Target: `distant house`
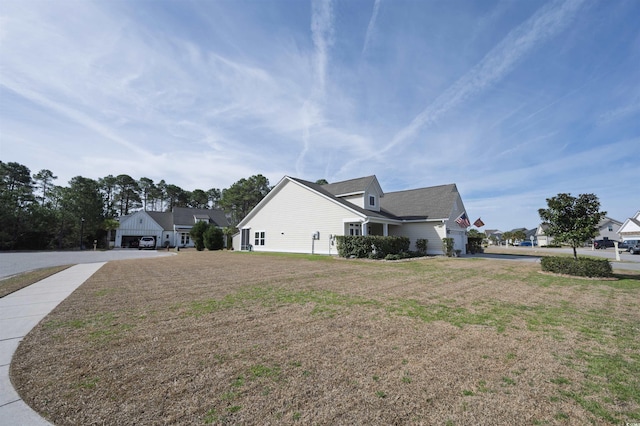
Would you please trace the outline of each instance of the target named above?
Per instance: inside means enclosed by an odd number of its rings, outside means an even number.
[[[612,218],[606,217],[598,223],[598,233],[594,240],[601,240],[599,239],[618,241],[619,239],[619,230],[622,223]],[[553,237],[546,235],[546,231],[548,228],[548,224],[542,222],[538,227],[535,233],[537,239],[540,246],[547,246],[553,244]]]
[[[604,217],[598,224],[598,234],[595,239],[598,240],[611,240],[618,241],[620,237],[619,234],[619,230],[622,224],[622,222],[616,220],[608,217]]]
[[[500,244],[503,238],[503,232],[499,230],[493,230],[487,229],[489,230],[485,230],[485,234],[488,240],[490,245],[496,244]]]
[[[553,244],[553,237],[551,236],[546,235],[546,230],[548,229],[548,225],[544,223],[540,224],[536,230],[535,235],[537,239],[538,242],[538,246],[545,247],[543,246],[548,246]]]
[[[626,219],[624,223],[619,228],[618,232],[623,241],[636,240],[640,240],[640,209],[633,217]]]
[[[124,217],[120,217],[120,226],[116,231],[115,246],[125,248],[137,247],[138,241],[144,236],[151,236],[155,238],[157,248],[168,246],[190,247],[194,246],[189,234],[192,227],[198,222],[203,221],[219,227],[228,227],[229,223],[223,211],[211,209],[174,208],[171,212],[139,211]]]
[[[267,195],[237,226],[240,232],[232,238],[235,250],[336,254],[335,236],[350,235],[407,236],[411,242],[411,251],[416,249],[415,243],[417,239],[428,239],[427,253],[432,254],[442,254],[442,238],[449,237],[454,239],[454,249],[466,253],[466,228],[455,221],[462,216],[468,220],[462,200],[455,184],[384,193],[376,177],[371,176],[323,185],[317,184],[293,177],[285,176]]]

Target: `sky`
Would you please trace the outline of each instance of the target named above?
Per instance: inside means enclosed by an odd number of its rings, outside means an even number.
[[[325,178],[329,183],[376,174],[384,192],[456,183],[471,222],[480,217],[488,229],[536,228],[540,221],[538,211],[557,193],[596,193],[607,215],[622,222],[640,209],[640,1],[636,0],[347,0],[79,0],[1,0],[0,5],[0,161],[22,163],[32,171],[51,170],[62,187],[74,176],[93,178],[123,174],[166,181],[187,190],[229,187],[240,179],[262,173],[274,186],[285,175],[313,181]]]

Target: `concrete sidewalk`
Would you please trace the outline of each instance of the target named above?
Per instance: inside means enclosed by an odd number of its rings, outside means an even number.
[[[9,379],[9,369],[12,358],[20,342],[29,331],[34,327],[50,312],[107,262],[78,264],[25,288],[0,299],[0,425],[51,425],[24,403],[15,390]]]

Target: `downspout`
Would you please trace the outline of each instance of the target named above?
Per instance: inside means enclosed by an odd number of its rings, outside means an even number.
[[[362,224],[363,230],[364,230],[366,226],[366,231],[367,229],[366,235],[369,235],[368,225],[370,221],[370,220],[367,216],[367,219],[362,222]],[[365,231],[363,231],[363,235],[365,235],[364,232]]]

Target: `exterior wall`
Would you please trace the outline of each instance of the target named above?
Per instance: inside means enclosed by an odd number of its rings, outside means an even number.
[[[461,250],[461,254],[466,254],[466,248],[467,242],[466,229],[459,226],[455,221],[462,213],[466,211],[462,202],[460,195],[459,194],[455,202],[450,216],[446,226],[449,231],[446,236],[454,239],[454,250]],[[471,221],[470,217],[467,218]]]
[[[344,200],[349,202],[354,205],[361,208],[366,208],[365,203],[365,199],[363,194],[359,194],[359,195],[348,196],[344,197],[338,197]]]
[[[618,232],[620,228],[621,224],[617,224],[612,221],[607,221],[599,230],[599,234],[595,239],[603,239],[616,240],[616,241],[620,239]],[[610,225],[613,231],[608,231]]]
[[[410,250],[416,251],[416,240],[422,238],[427,239],[427,254],[434,255],[440,255],[444,254],[442,247],[442,238],[444,238],[446,231],[444,226],[440,223],[420,222],[414,223],[405,223],[401,226],[389,226],[389,236],[402,236],[409,237],[411,242],[410,246]]]
[[[250,243],[255,251],[310,253],[327,254],[337,254],[337,247],[331,244],[330,235],[344,235],[344,223],[345,219],[358,220],[357,214],[291,181],[285,181],[277,193],[257,211],[255,216],[250,219],[241,229],[250,228]],[[264,245],[255,245],[255,232],[265,232]],[[234,249],[239,250],[241,246],[241,233],[233,239]],[[311,235],[319,231],[319,239],[313,240]]]
[[[364,193],[363,202],[363,208],[367,209],[367,210],[379,212],[380,210],[380,194],[376,191],[368,191]],[[369,199],[372,195],[375,199],[375,205],[373,206],[370,205],[370,201]]]
[[[619,230],[619,233],[623,241],[632,240],[640,240],[640,227],[637,222],[640,221],[640,210],[632,218],[628,218],[622,225]]]
[[[115,247],[122,247],[122,236],[152,236],[156,237],[156,243],[159,247],[164,239],[163,231],[159,225],[144,211],[141,211],[134,213],[121,222],[119,227],[116,231],[115,243]]]

